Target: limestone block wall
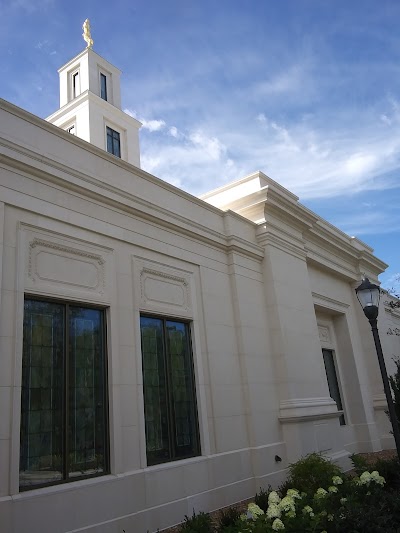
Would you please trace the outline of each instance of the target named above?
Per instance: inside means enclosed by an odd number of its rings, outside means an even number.
[[[101,533],[154,530],[175,524],[194,510],[213,510],[252,496],[262,486],[279,484],[289,462],[317,449],[343,464],[352,451],[378,449],[383,442],[377,426],[373,395],[380,393],[371,344],[354,298],[347,263],[340,262],[340,276],[316,262],[316,244],[312,262],[303,236],[317,219],[305,211],[280,221],[277,205],[286,205],[283,188],[277,189],[267,224],[254,222],[235,213],[217,209],[7,103],[0,103],[0,400],[0,530],[12,533],[94,531]],[[105,310],[107,326],[109,447],[110,467],[107,475],[20,492],[19,485],[23,313],[25,296],[98,305]],[[140,328],[141,313],[187,321],[190,325],[201,454],[188,459],[147,466]],[[330,397],[321,352],[324,346],[337,352],[347,426],[339,427],[337,406]],[[263,207],[253,211],[259,220]]]
[[[274,369],[269,354],[269,341],[261,264],[264,253],[254,240],[255,225],[234,214],[224,214],[152,178],[137,177],[130,166],[94,149],[85,151],[82,142],[39,122],[40,129],[33,118],[15,120],[11,113],[3,112],[0,122],[8,132],[7,147],[1,154],[0,171],[2,265],[0,319],[2,344],[0,462],[1,477],[0,486],[0,529],[8,532],[94,530],[99,531],[152,530],[174,524],[195,510],[211,510],[252,496],[261,484],[280,482],[286,464],[286,449],[276,414],[278,406]],[[106,310],[107,332],[110,472],[105,476],[19,492],[19,469],[23,305],[25,296],[99,305]],[[142,312],[190,321],[201,451],[195,458],[148,467],[146,461],[142,370],[139,319]],[[19,154],[12,148],[20,138]],[[64,163],[75,160],[74,170]],[[44,145],[47,152],[35,157]],[[130,191],[141,191],[141,196],[130,195]],[[148,202],[156,197],[160,200],[157,205]],[[276,464],[275,454],[284,460]],[[75,512],[77,501],[81,512]]]

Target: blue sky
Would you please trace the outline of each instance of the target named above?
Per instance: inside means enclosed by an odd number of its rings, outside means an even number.
[[[383,0],[119,0],[108,2],[89,0],[0,0],[1,97],[44,118],[58,108],[58,68],[85,48],[81,26],[87,16],[91,21],[94,50],[123,70],[122,93],[123,109],[142,120],[141,141],[142,168],[196,195],[258,170],[262,171],[298,195],[302,203],[347,233],[357,236],[372,246],[377,256],[392,266],[381,277],[384,286],[390,286],[400,267],[400,2]]]

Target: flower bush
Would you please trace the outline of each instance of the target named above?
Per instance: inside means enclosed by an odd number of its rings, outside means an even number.
[[[300,493],[298,488],[289,488],[284,496],[275,491],[271,491],[268,497],[268,507],[265,513],[256,503],[249,504],[247,513],[241,515],[241,523],[238,527],[238,531],[245,533],[272,533],[276,531],[284,531],[288,533],[310,532],[331,533],[359,530],[346,528],[352,519],[349,511],[354,507],[363,507],[367,501],[369,496],[374,501],[373,495],[380,498],[385,479],[376,471],[370,472],[364,471],[359,478],[345,479],[337,475],[331,477],[328,488],[319,487],[314,491]],[[364,528],[358,531],[364,532]]]
[[[207,533],[211,531],[219,533],[272,533],[276,532],[297,533],[400,533],[400,499],[398,491],[388,486],[378,469],[367,470],[359,468],[357,477],[349,476],[338,471],[337,467],[316,454],[311,454],[310,459],[312,475],[310,479],[305,479],[304,485],[286,485],[275,491],[270,487],[256,495],[255,502],[248,505],[247,511],[238,516],[234,513],[230,513],[229,519],[210,530],[210,523],[205,523],[204,515],[193,515],[193,519],[186,518],[185,531],[192,533]],[[300,468],[296,470],[296,465],[290,465],[298,478],[306,477],[307,456],[301,460]],[[317,480],[324,482],[317,485]]]

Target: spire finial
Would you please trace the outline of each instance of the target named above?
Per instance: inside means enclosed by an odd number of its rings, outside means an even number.
[[[82,27],[83,31],[83,35],[82,33],[83,38],[87,44],[87,48],[90,48],[90,50],[93,46],[93,39],[91,38],[90,23],[89,19],[87,18],[84,22]]]

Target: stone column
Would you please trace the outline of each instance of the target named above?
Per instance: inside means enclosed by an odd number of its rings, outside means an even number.
[[[265,295],[267,310],[267,325],[270,331],[272,350],[271,355],[275,365],[278,383],[279,403],[279,419],[281,423],[289,462],[295,461],[303,455],[313,451],[325,452],[335,458],[346,458],[348,454],[339,448],[339,444],[336,440],[336,433],[339,423],[336,403],[330,398],[325,372],[306,261],[306,252],[302,235],[304,230],[312,224],[312,215],[307,211],[303,217],[285,216],[286,220],[278,219],[265,205],[266,223],[258,226],[258,242],[264,247],[265,255],[263,268]]]

